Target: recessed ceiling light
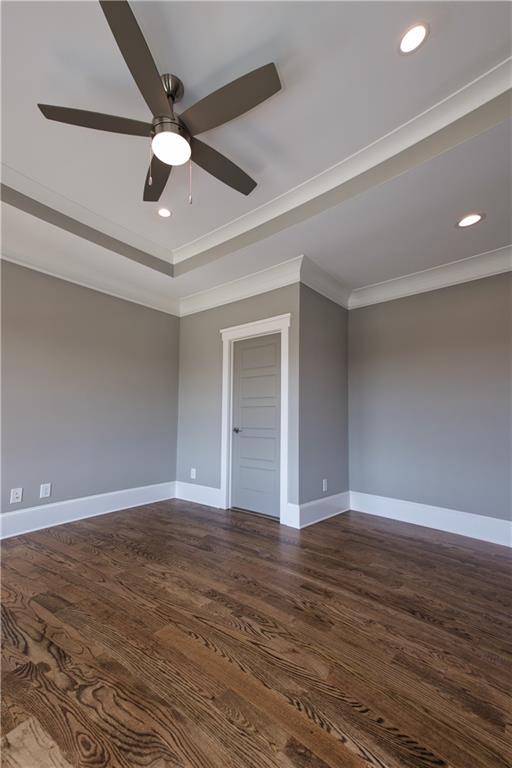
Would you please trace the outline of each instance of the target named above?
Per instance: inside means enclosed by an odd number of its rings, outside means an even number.
[[[165,208],[160,208],[158,211],[158,213],[161,217],[166,218],[171,216],[171,212],[169,209]]]
[[[427,38],[429,31],[429,27],[425,22],[420,24],[417,24],[407,30],[402,37],[400,44],[400,52],[406,54],[411,53],[417,49],[425,40]]]
[[[475,213],[466,214],[462,219],[458,221],[457,226],[463,228],[471,226],[481,221],[485,218],[485,214],[481,213]]]

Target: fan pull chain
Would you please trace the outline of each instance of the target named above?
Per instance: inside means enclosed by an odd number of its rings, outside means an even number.
[[[151,145],[150,143],[150,152],[149,171],[148,182],[148,186],[152,186],[153,181],[152,176],[152,161],[153,155]]]
[[[188,204],[192,204],[193,200],[192,193],[192,162],[193,161],[189,160],[189,187]]]

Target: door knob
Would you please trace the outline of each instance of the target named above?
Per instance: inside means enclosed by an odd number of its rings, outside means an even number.
[[[242,430],[242,429],[238,427],[234,427],[233,430],[234,433],[237,434],[241,432]]]

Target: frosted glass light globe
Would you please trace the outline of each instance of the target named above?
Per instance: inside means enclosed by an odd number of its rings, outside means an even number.
[[[182,136],[178,133],[166,130],[158,133],[152,138],[152,150],[155,156],[162,162],[168,165],[175,166],[181,165],[187,162],[191,155],[191,150],[189,142]]]

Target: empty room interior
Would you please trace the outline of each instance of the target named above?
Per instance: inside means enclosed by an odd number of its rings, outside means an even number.
[[[512,765],[512,6],[510,2],[402,2],[87,0],[1,0],[1,572],[2,576],[1,751],[5,768],[506,768]]]

